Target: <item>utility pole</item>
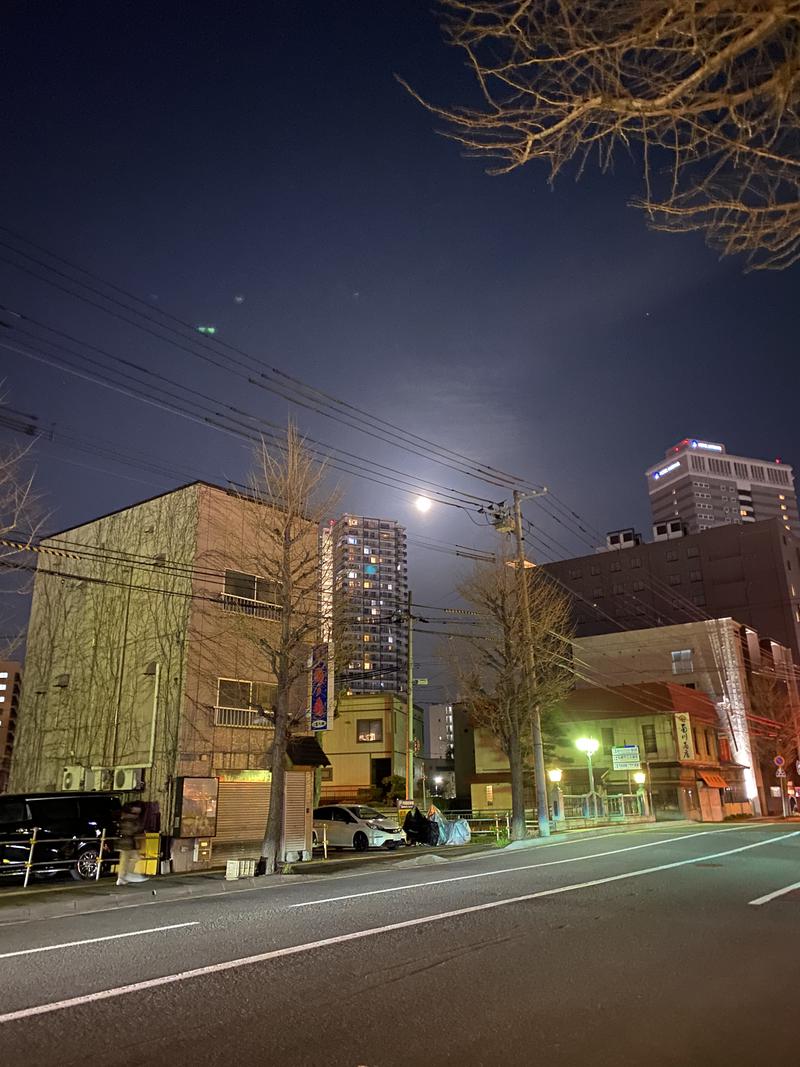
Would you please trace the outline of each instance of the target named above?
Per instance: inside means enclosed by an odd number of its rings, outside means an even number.
[[[410,589],[407,594],[407,607],[406,611],[407,631],[407,742],[406,765],[406,800],[414,800],[414,715],[413,686],[413,630],[412,593]]]
[[[521,506],[522,500],[529,496],[538,494],[521,494],[516,488],[513,492],[514,510],[514,522],[517,557],[516,567],[519,595],[521,605],[525,640],[525,668],[528,696],[531,705],[531,729],[532,733],[537,812],[539,835],[543,837],[550,836],[550,821],[540,713],[538,705],[533,703],[533,695],[535,691],[535,671],[533,637],[528,584],[525,571],[526,565]]]

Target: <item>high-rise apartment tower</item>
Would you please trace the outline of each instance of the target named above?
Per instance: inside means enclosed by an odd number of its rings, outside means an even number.
[[[404,616],[407,593],[407,554],[405,529],[395,521],[347,514],[325,526],[322,533],[322,554],[323,574],[328,580],[328,592],[322,594],[328,601],[347,655],[338,668],[337,690],[345,693],[404,692],[407,687],[407,626]]]

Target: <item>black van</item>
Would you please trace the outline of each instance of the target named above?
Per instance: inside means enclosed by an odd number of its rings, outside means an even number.
[[[60,871],[68,871],[77,880],[90,880],[96,877],[102,831],[112,841],[103,848],[102,867],[108,869],[117,856],[113,839],[117,837],[121,804],[120,798],[112,794],[71,792],[70,793],[10,794],[0,795],[0,876],[24,876],[33,829],[37,830],[33,858],[32,876],[50,876]]]

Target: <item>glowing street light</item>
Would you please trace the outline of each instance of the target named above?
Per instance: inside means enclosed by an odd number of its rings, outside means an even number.
[[[633,779],[635,783],[639,786],[644,786],[646,779],[646,775],[643,771],[638,771],[633,774]]]
[[[589,791],[592,798],[594,817],[597,818],[597,806],[592,761],[592,757],[598,750],[600,746],[598,740],[594,738],[584,737],[578,739],[575,743],[577,748],[586,755],[588,764],[589,786]]]
[[[559,768],[553,768],[548,771],[548,778],[553,784],[557,784],[561,782],[562,778],[562,770]]]
[[[430,509],[432,505],[432,502],[430,498],[423,496],[418,496],[415,501],[415,505],[418,511],[422,513],[427,513]]]
[[[557,828],[559,823],[563,823],[564,817],[563,799],[560,786],[562,778],[562,770],[559,768],[552,768],[546,773],[553,787],[552,792],[552,803],[553,821]]]

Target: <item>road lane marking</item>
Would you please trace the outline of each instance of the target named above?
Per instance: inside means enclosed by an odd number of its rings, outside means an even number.
[[[755,899],[748,902],[751,906],[760,906],[792,891],[800,889],[800,882],[795,883]]]
[[[0,954],[0,960],[16,957],[68,948],[118,939],[139,936],[152,933],[183,928],[191,926],[199,925],[199,921],[193,921],[164,926],[92,938],[45,946],[37,947]]]
[[[0,1014],[0,1025],[143,991],[270,961],[395,931],[437,922],[596,886],[652,874],[747,851],[800,835],[800,830],[766,840],[715,853],[602,878],[442,912],[269,951],[255,955],[208,965],[190,970],[49,1003]]]
[[[741,827],[729,827],[724,829],[716,830],[688,832],[679,836],[602,852],[519,866],[496,869],[463,875],[365,891],[326,898],[309,900],[289,905],[290,909],[304,908],[376,895],[406,891],[468,880],[491,877],[497,875],[527,871],[557,865],[580,862],[624,853],[706,835],[731,832]]]

